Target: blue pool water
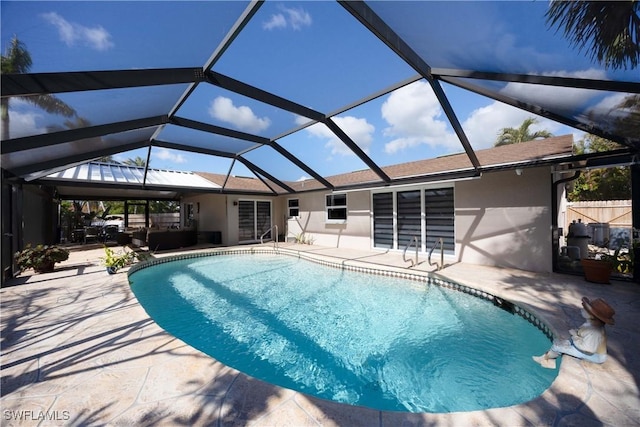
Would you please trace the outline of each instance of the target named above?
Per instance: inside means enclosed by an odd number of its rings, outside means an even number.
[[[418,412],[447,412],[476,410],[513,405],[535,398],[551,385],[558,370],[542,369],[530,357],[545,352],[551,343],[541,331],[519,316],[498,308],[490,302],[467,294],[420,282],[345,271],[282,255],[221,255],[173,261],[142,269],[130,275],[131,288],[146,311],[166,331],[223,363],[264,381],[326,399],[383,410]]]

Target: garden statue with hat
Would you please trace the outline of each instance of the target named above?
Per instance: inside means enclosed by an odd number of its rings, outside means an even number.
[[[555,369],[556,365],[555,359],[564,354],[572,356],[599,364],[604,363],[607,357],[607,348],[605,328],[605,324],[613,325],[615,323],[613,318],[615,311],[605,300],[598,298],[591,301],[587,298],[583,296],[581,314],[586,321],[577,330],[573,329],[569,331],[571,339],[554,342],[550,350],[540,356],[533,356],[533,360],[546,368]]]

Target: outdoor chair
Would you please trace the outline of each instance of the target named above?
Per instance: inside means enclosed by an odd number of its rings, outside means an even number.
[[[85,245],[89,240],[93,239],[96,242],[98,242],[100,235],[99,236],[99,231],[97,227],[85,227],[84,240]]]
[[[116,240],[116,238],[118,234],[118,226],[116,225],[108,225],[103,228],[102,232],[102,236],[104,241],[109,241]]]

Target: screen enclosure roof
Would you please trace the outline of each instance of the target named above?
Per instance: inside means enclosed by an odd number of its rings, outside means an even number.
[[[311,180],[320,188],[335,190],[341,185],[330,177],[366,172],[370,184],[392,185],[416,178],[410,170],[407,176],[387,173],[389,166],[462,154],[468,164],[464,174],[474,177],[491,168],[476,153],[492,146],[502,128],[517,128],[526,118],[533,118],[532,131],[551,129],[551,134],[593,134],[617,142],[632,158],[640,147],[640,71],[632,60],[615,67],[603,65],[583,48],[573,47],[562,31],[548,22],[548,2],[386,1],[244,2],[240,1],[184,2],[2,2],[2,44],[6,54],[17,39],[32,58],[28,68],[2,75],[2,167],[5,177],[33,182],[92,161],[144,164],[139,188],[153,189],[154,168],[226,176],[215,192],[236,191],[226,185],[241,176],[256,178],[273,192],[294,193],[303,186],[290,183]],[[460,170],[444,171],[437,178],[460,176]],[[161,183],[165,191],[175,183]]]

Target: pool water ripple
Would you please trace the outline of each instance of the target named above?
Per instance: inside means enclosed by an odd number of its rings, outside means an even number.
[[[495,307],[491,302],[463,293],[424,283],[329,268],[301,259],[279,255],[227,255],[176,260],[137,270],[130,275],[131,287],[142,306],[161,327],[196,348],[224,363],[247,374],[271,383],[335,401],[378,409],[417,412],[441,412],[466,411],[514,405],[534,398],[548,388],[558,371],[542,369],[531,360],[531,355],[543,353],[550,345],[549,338],[526,319]]]

